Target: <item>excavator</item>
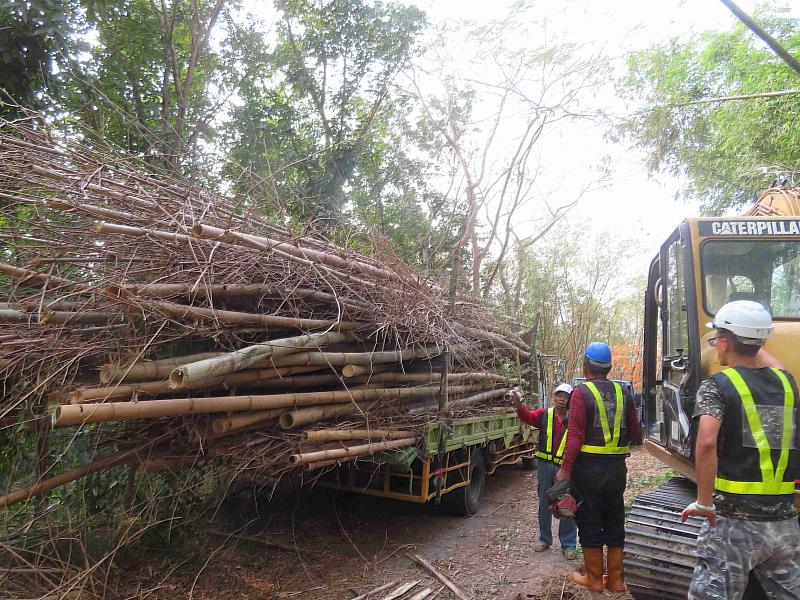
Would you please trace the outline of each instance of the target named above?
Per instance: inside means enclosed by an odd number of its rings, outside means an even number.
[[[703,379],[722,369],[708,340],[715,335],[706,325],[724,303],[735,300],[754,300],[762,303],[772,313],[775,329],[764,348],[783,363],[787,370],[800,377],[800,260],[800,188],[779,187],[766,190],[743,216],[688,218],[665,241],[650,266],[644,307],[643,398],[646,451],[680,474],[657,489],[637,497],[626,519],[625,565],[628,587],[636,600],[686,598],[695,562],[696,540],[703,520],[692,518],[681,524],[680,513],[696,497],[693,457],[693,413],[697,388]],[[765,598],[755,577],[751,577],[745,599]]]

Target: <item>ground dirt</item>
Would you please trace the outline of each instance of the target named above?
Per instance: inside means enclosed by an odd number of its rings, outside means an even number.
[[[422,580],[414,591],[429,587],[437,590],[442,586],[432,575],[407,557],[406,551],[415,552],[434,565],[468,595],[478,600],[489,599],[537,600],[597,598],[601,596],[577,590],[568,582],[569,574],[581,561],[565,561],[557,547],[538,554],[532,548],[538,539],[536,473],[517,465],[503,467],[487,480],[479,514],[468,518],[451,516],[441,507],[416,505],[319,489],[304,490],[257,509],[254,502],[237,504],[238,528],[226,521],[197,535],[197,551],[186,550],[185,563],[168,571],[166,565],[176,557],[164,557],[163,569],[148,560],[148,566],[134,572],[128,594],[138,598],[257,599],[348,599],[394,580],[400,583]],[[635,447],[629,461],[629,504],[639,492],[656,487],[668,478],[669,471],[640,448]],[[456,598],[446,587],[436,597],[441,599]],[[388,591],[375,597],[386,598]]]

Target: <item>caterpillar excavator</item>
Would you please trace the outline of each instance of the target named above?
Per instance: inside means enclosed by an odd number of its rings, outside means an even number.
[[[734,300],[753,300],[763,303],[772,313],[776,330],[766,343],[766,350],[783,362],[787,370],[800,377],[800,254],[800,189],[774,188],[763,193],[744,216],[685,219],[667,239],[650,265],[644,309],[643,399],[646,430],[645,447],[654,457],[681,474],[656,490],[637,497],[626,520],[625,564],[628,586],[635,599],[686,598],[695,562],[696,539],[703,520],[693,518],[681,524],[681,510],[695,498],[692,423],[696,391],[702,380],[721,369],[708,340],[715,334],[705,326],[724,303]],[[752,576],[745,599],[764,598],[756,579]]]

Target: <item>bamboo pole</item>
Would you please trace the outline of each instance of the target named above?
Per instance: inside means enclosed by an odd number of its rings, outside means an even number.
[[[423,558],[417,554],[411,551],[407,551],[406,554],[409,558],[419,564],[435,576],[442,583],[460,600],[471,600],[473,599],[461,590],[448,578],[444,574]]]
[[[263,410],[242,414],[236,414],[216,419],[212,421],[211,426],[212,431],[216,434],[221,434],[233,431],[272,419],[278,418],[286,409],[273,409]]]
[[[264,237],[230,231],[203,224],[197,224],[192,227],[192,234],[199,238],[210,239],[216,239],[228,243],[234,243],[239,242],[270,251],[278,251],[299,259],[318,262],[336,269],[350,269],[355,268],[363,273],[382,279],[396,280],[401,278],[400,274],[373,266],[356,259],[348,259],[326,252],[312,249]]]
[[[206,352],[190,355],[178,356],[166,359],[146,360],[135,363],[126,367],[118,363],[108,363],[100,367],[100,383],[108,384],[117,381],[141,381],[161,379],[166,379],[172,370],[181,365],[219,356],[223,354],[219,352]]]
[[[46,207],[54,210],[66,212],[83,212],[95,218],[103,217],[104,218],[118,220],[143,221],[145,217],[138,217],[134,214],[107,208],[94,205],[79,203],[71,203],[58,199],[47,199],[42,202]]]
[[[38,165],[32,163],[28,168],[30,174],[65,183],[72,184],[81,185],[83,191],[87,189],[104,195],[108,195],[129,204],[136,204],[146,208],[155,208],[155,204],[151,201],[140,198],[130,193],[134,190],[129,189],[125,192],[117,192],[93,183],[84,184],[81,180],[81,175],[76,173],[72,175],[52,171]]]
[[[62,392],[55,392],[50,402],[58,403],[64,401],[70,404],[77,404],[129,399],[136,395],[144,395],[155,396],[168,393],[175,392],[169,381],[154,381],[95,388],[80,388],[71,392],[62,400]],[[224,376],[200,380],[181,388],[186,391],[199,389],[212,390],[257,384],[261,382],[299,373],[306,373],[320,370],[319,366],[303,367],[292,367],[280,368],[274,367],[248,370]]]
[[[323,429],[321,430],[309,430],[301,434],[304,440],[312,443],[317,442],[347,440],[370,439],[384,439],[391,440],[407,438],[415,435],[413,431],[395,430],[371,429]]]
[[[104,470],[121,463],[158,441],[156,438],[139,447],[119,452],[113,455],[93,461],[80,467],[66,472],[4,496],[0,497],[0,509],[32,498],[43,495],[56,488],[97,471]]]
[[[286,412],[279,417],[279,425],[284,429],[290,429],[342,416],[348,416],[361,414],[373,408],[375,404],[357,403],[349,403],[345,404],[333,404],[294,409]],[[404,407],[411,401],[423,398],[434,398],[438,393],[438,388],[425,388],[426,394],[411,398],[407,398],[405,403],[392,405],[396,408]],[[480,388],[480,386],[466,386],[462,388],[453,388],[454,393],[466,393]],[[422,412],[427,412],[428,408],[422,407]]]
[[[338,403],[349,403],[381,399],[386,400],[426,397],[437,391],[432,388],[383,388],[379,389],[348,390],[264,395],[251,395],[168,399],[137,402],[110,402],[99,404],[78,404],[57,406],[53,415],[53,427],[61,427],[91,423],[146,419],[152,418],[235,411],[247,411]],[[464,386],[452,389],[462,392],[473,391],[481,386]]]
[[[351,599],[352,600],[366,600],[370,597],[376,594],[386,590],[396,585],[400,580],[395,580],[372,590],[366,593]]]
[[[78,284],[70,280],[55,276],[37,272],[0,262],[0,273],[8,275],[15,279],[19,280],[19,285],[24,285],[31,284],[41,286],[51,284],[70,286],[77,286]]]
[[[48,309],[42,309],[40,321],[43,324],[54,324],[65,325],[70,324],[93,325],[104,325],[116,320],[123,321],[131,320],[132,316],[115,313],[108,313],[88,311],[73,312],[65,311],[56,311]]]
[[[267,359],[294,353],[306,348],[323,346],[328,344],[342,342],[352,338],[346,333],[328,331],[330,332],[309,334],[288,338],[279,339],[247,347],[216,357],[200,360],[179,366],[172,371],[169,376],[170,384],[175,388],[185,387],[193,381],[210,377],[219,376],[243,370],[259,362],[263,362]]]
[[[186,284],[133,284],[113,285],[106,287],[106,293],[111,296],[119,298],[131,295],[147,298],[170,298],[180,296],[203,299],[214,298],[262,297],[268,295],[273,295],[282,298],[290,291],[292,297],[315,300],[336,304],[340,304],[358,309],[374,310],[369,304],[350,298],[344,298],[335,295],[306,288],[282,288],[261,284]]]
[[[15,309],[0,309],[0,323],[37,323],[39,320],[38,315]]]
[[[353,364],[367,366],[371,365],[409,361],[419,358],[429,358],[437,355],[441,352],[441,348],[431,347],[426,347],[419,349],[408,348],[403,350],[353,353],[329,352],[324,351],[301,353],[279,359],[274,364],[281,366],[315,365],[326,366],[344,366]]]
[[[290,429],[317,422],[318,421],[324,421],[338,417],[359,414],[365,411],[369,407],[351,403],[347,404],[337,404],[304,408],[288,411],[281,415],[278,420],[279,424],[282,429]]]
[[[291,262],[295,262],[316,270],[320,270],[330,274],[338,279],[346,280],[368,288],[378,287],[376,283],[355,277],[349,274],[308,258],[284,251],[259,240],[258,236],[249,235],[222,229],[206,225],[199,224],[192,227],[192,232],[197,238],[221,241],[227,244],[252,248],[268,252]]]
[[[293,465],[298,465],[346,457],[374,454],[381,451],[411,446],[417,443],[417,437],[408,437],[395,440],[391,440],[337,449],[327,450],[297,454],[293,454],[289,456],[289,463]]]
[[[363,326],[363,323],[340,321],[325,319],[311,319],[249,313],[199,307],[163,301],[152,300],[146,303],[147,307],[154,308],[174,318],[196,321],[213,320],[225,325],[232,326],[248,325],[267,328],[272,327],[305,329],[324,328],[339,331],[351,331]]]
[[[498,397],[504,396],[509,390],[507,387],[499,389],[487,391],[457,400],[451,401],[448,406],[449,409],[458,409],[467,407],[475,404],[479,402],[489,400]]]
[[[150,229],[103,222],[99,222],[95,224],[95,231],[99,233],[109,233],[137,237],[151,237],[168,241],[179,243],[189,242],[192,238],[190,236],[173,232]]]
[[[346,378],[348,378],[370,374],[372,371],[372,367],[370,364],[369,366],[350,364],[346,364],[342,369],[342,375]]]

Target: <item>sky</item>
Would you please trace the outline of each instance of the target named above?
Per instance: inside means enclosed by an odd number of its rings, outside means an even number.
[[[605,137],[606,130],[602,126],[582,124],[561,126],[544,137],[542,147],[545,167],[541,184],[543,190],[554,189],[569,195],[571,187],[578,187],[604,153],[610,157],[611,178],[607,186],[586,194],[570,217],[572,224],[588,229],[594,237],[602,239],[607,236],[632,240],[636,248],[634,256],[620,264],[621,279],[629,279],[645,273],[649,263],[661,244],[683,219],[699,214],[698,205],[675,200],[676,194],[684,184],[681,180],[663,176],[653,177],[646,172],[643,154],[622,145],[612,145]],[[462,20],[475,24],[488,22],[515,11],[517,21],[526,21],[528,38],[517,41],[521,45],[538,46],[544,38],[577,44],[579,53],[589,57],[601,54],[610,58],[618,75],[624,73],[624,56],[632,51],[644,49],[675,37],[683,37],[709,30],[727,30],[739,22],[719,0],[662,0],[658,2],[643,2],[639,0],[541,0],[529,2],[454,0],[419,0],[414,3],[425,11],[432,22],[456,25]],[[610,79],[598,89],[593,89],[583,101],[619,115],[633,109],[618,97]],[[740,7],[751,15],[760,3],[750,0],[737,0]],[[800,13],[797,5],[792,12]]]
[[[588,91],[581,99],[582,106],[602,109],[614,115],[623,115],[640,107],[625,102],[616,95],[613,79],[624,74],[625,55],[669,40],[711,30],[727,31],[738,22],[732,13],[718,0],[511,0],[400,0],[423,9],[432,25],[432,37],[441,25],[450,29],[452,67],[476,78],[492,78],[490,73],[472,73],[470,64],[458,65],[462,55],[470,55],[469,38],[456,39],[460,33],[511,15],[518,30],[503,37],[503,43],[516,48],[539,47],[543,41],[575,44],[579,55],[587,57],[602,55],[615,68],[615,74],[601,85]],[[620,261],[619,280],[623,282],[641,278],[659,247],[684,218],[699,215],[698,205],[675,199],[685,182],[668,176],[654,176],[645,171],[643,154],[626,146],[609,143],[605,124],[571,123],[561,122],[543,135],[538,148],[542,174],[537,179],[538,196],[556,204],[563,198],[564,203],[575,197],[577,191],[597,178],[596,169],[601,157],[608,156],[611,178],[602,186],[584,195],[562,229],[556,229],[550,236],[571,235],[577,230],[586,232],[588,253],[609,238],[631,241],[629,255]],[[533,202],[520,217],[519,231],[523,236],[534,233],[542,206]],[[272,4],[258,0],[245,0],[245,7],[269,25],[277,17]],[[753,0],[737,0],[738,5],[750,15],[763,3]],[[800,16],[800,2],[774,0],[771,4],[792,6],[791,12]],[[504,125],[512,140],[515,126],[513,119]],[[620,285],[620,295],[627,293]],[[423,94],[427,84],[422,80]]]

